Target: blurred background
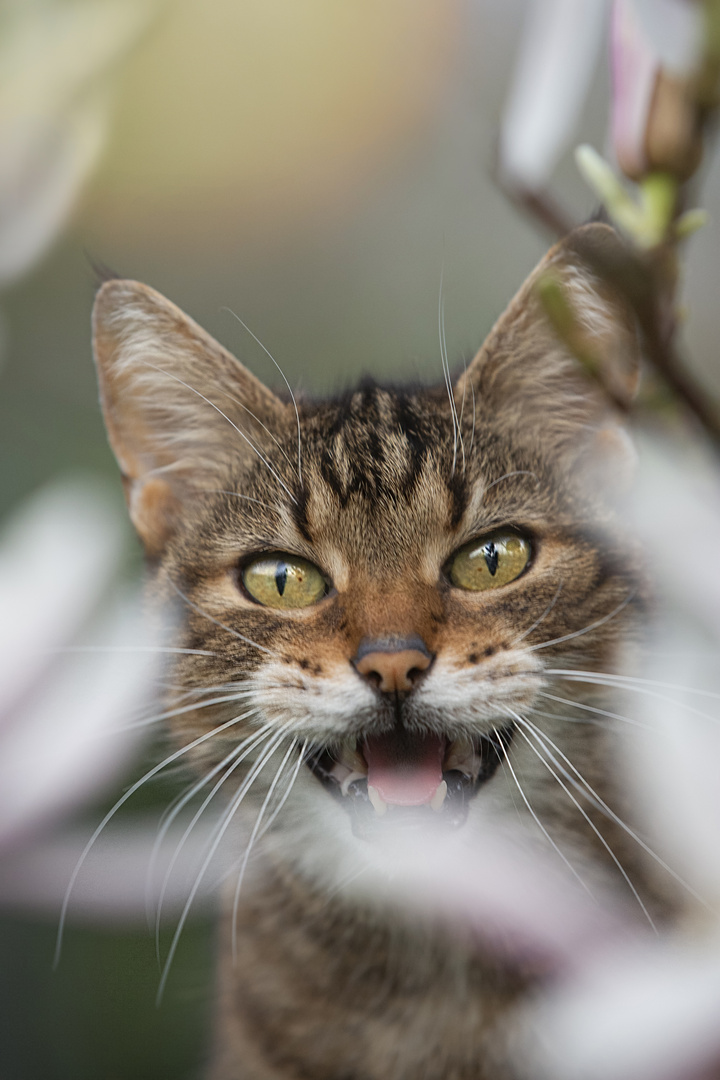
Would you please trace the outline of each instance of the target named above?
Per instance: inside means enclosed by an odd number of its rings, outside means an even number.
[[[437,322],[439,284],[443,272],[449,357],[457,367],[473,355],[489,328],[551,240],[509,203],[493,180],[499,122],[512,78],[526,0],[181,0],[133,5],[130,0],[6,0],[0,8],[0,136],[24,167],[12,175],[13,153],[0,153],[0,233],[10,254],[0,269],[0,513],[8,515],[51,477],[90,473],[101,480],[120,509],[123,496],[99,414],[88,324],[96,281],[93,263],[152,285],[178,304],[271,385],[279,381],[273,366],[231,313],[237,314],[275,357],[292,385],[309,393],[340,389],[365,372],[394,379],[442,377]],[[212,909],[204,907],[189,921],[162,1006],[154,1006],[159,977],[154,942],[142,917],[71,916],[59,969],[51,971],[58,910],[54,892],[46,904],[5,903],[0,923],[0,1074],[4,1080],[106,1080],[195,1077],[205,1049],[212,970]],[[715,357],[717,285],[720,273],[720,172],[715,160],[702,169],[702,204],[710,210],[711,224],[690,242],[684,286],[690,364],[708,387],[720,393],[720,366]],[[575,139],[605,149],[608,107],[607,65],[601,56]],[[594,202],[567,154],[552,179],[556,195],[578,221],[594,212]],[[125,543],[128,574],[141,572],[138,550],[128,528]],[[173,793],[172,784],[137,799],[164,807]],[[104,804],[85,812],[89,832]],[[31,222],[15,236],[12,223]]]

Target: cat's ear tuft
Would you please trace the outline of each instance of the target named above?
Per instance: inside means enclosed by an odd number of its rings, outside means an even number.
[[[482,348],[454,387],[458,401],[471,393],[497,416],[504,416],[525,438],[538,439],[560,456],[566,451],[585,453],[588,442],[619,446],[618,440],[595,440],[595,434],[613,427],[623,409],[629,405],[638,387],[640,352],[635,316],[621,291],[599,276],[593,267],[617,257],[622,243],[613,229],[600,223],[578,228],[553,247],[535,269],[491,331]]]
[[[100,397],[109,439],[122,472],[131,518],[150,556],[160,555],[193,494],[216,487],[228,469],[254,453],[268,439],[268,432],[283,433],[292,419],[286,406],[226,350],[179,309],[150,287],[128,280],[109,280],[98,290],[93,313],[93,347],[98,372]]]

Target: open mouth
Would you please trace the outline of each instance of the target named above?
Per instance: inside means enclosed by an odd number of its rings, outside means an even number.
[[[510,724],[485,735],[472,738],[465,736],[454,740],[435,734],[414,734],[397,727],[387,733],[349,740],[334,749],[312,748],[306,756],[306,764],[321,783],[351,814],[354,831],[363,837],[372,831],[377,820],[386,816],[394,823],[416,825],[434,820],[455,828],[465,821],[470,800],[492,777],[508,751],[515,728]]]

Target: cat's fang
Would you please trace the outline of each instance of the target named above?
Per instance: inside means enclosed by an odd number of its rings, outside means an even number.
[[[367,764],[363,757],[357,749],[357,740],[354,738],[348,738],[342,743],[338,757],[339,763],[356,773],[360,773],[364,777],[367,773]]]
[[[432,810],[436,812],[440,812],[444,803],[447,794],[448,788],[447,782],[444,779],[438,786],[429,804]]]
[[[368,789],[368,798],[378,816],[383,816],[387,811],[388,805],[382,798],[376,788],[369,784]]]

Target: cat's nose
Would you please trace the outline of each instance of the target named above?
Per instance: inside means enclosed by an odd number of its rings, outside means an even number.
[[[362,639],[353,664],[358,673],[377,689],[388,694],[409,693],[421,674],[427,670],[434,659],[420,636],[414,635],[406,638],[394,637],[375,639]]]

